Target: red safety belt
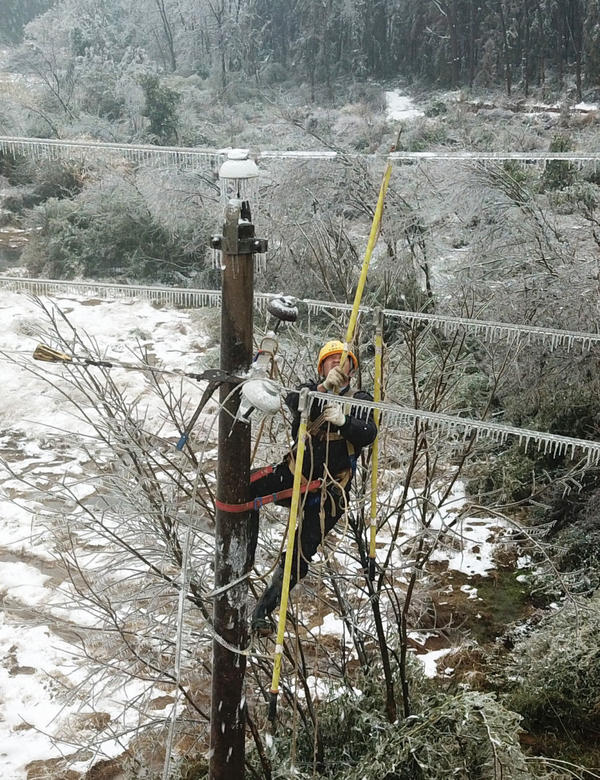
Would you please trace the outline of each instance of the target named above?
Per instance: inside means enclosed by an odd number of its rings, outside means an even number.
[[[250,478],[251,483],[256,481],[264,476],[271,474],[274,470],[274,468],[271,464],[255,471],[251,473]]]
[[[233,513],[240,513],[251,510],[257,510],[262,506],[273,502],[291,497],[293,493],[293,488],[289,488],[268,495],[256,498],[248,502],[241,504],[228,504],[215,499],[215,506],[222,511]],[[301,493],[316,491],[321,485],[322,479],[316,479],[302,486],[301,485],[300,490]],[[259,472],[271,473],[272,467],[265,467],[265,470],[259,470],[253,480],[251,475],[251,482],[256,481],[260,476],[264,476]],[[269,468],[271,471],[265,471]]]

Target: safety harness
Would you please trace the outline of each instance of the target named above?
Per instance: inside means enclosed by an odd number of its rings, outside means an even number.
[[[261,507],[268,504],[286,499],[291,497],[294,489],[291,487],[263,496],[257,497],[247,502],[240,504],[228,504],[215,499],[215,505],[219,510],[231,513],[240,513],[252,510],[257,510]],[[316,479],[309,482],[303,477],[303,481],[300,488],[301,493],[317,491],[320,487],[322,483],[322,479]],[[252,473],[249,481],[252,483],[274,471],[274,467],[271,464]]]
[[[318,429],[312,434],[322,441],[335,441],[344,440],[347,448],[350,465],[334,475],[335,486],[340,490],[344,490],[352,478],[356,470],[357,457],[354,445],[337,432],[326,431],[317,427],[320,423],[320,418],[316,419],[311,427]],[[256,510],[265,505],[291,498],[294,488],[287,488],[264,496],[260,496],[242,504],[229,504],[215,499],[215,505],[219,510],[230,513],[241,513],[252,510]],[[318,492],[323,485],[324,480],[320,478],[309,481],[302,474],[300,490],[301,494],[314,493],[308,499],[309,504],[320,502],[321,497]],[[250,477],[250,482],[252,483],[269,474],[273,473],[274,468],[271,464],[253,472]],[[295,448],[286,456],[286,462],[291,474],[294,475],[296,466]],[[347,394],[346,398],[352,396]]]

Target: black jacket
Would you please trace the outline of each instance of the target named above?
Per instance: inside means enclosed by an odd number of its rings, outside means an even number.
[[[325,460],[333,477],[353,465],[346,441],[353,445],[355,458],[359,455],[361,449],[373,443],[378,432],[371,411],[351,406],[346,414],[345,424],[339,427],[325,423],[311,436],[307,442],[303,466],[303,475],[309,479],[323,477]],[[284,401],[293,414],[292,429],[292,438],[296,441],[301,416],[298,411],[299,392],[303,387],[316,392],[317,383],[307,383],[300,386],[296,392],[289,393]],[[323,413],[320,403],[315,398],[311,406],[309,418],[312,422]],[[365,391],[356,391],[352,394],[353,398],[372,401],[372,396]],[[343,439],[327,440],[326,435],[329,426],[330,433],[339,433]],[[350,390],[347,388],[338,395],[332,395],[332,400],[342,400]]]

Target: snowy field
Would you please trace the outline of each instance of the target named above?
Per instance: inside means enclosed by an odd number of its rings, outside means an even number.
[[[56,559],[55,538],[48,530],[44,517],[61,509],[52,505],[52,486],[68,484],[75,497],[85,500],[96,492],[98,469],[110,455],[91,435],[93,429],[71,414],[68,404],[56,389],[24,368],[41,366],[31,359],[43,318],[39,307],[27,295],[2,292],[0,298],[0,348],[2,355],[3,394],[0,409],[0,593],[2,597],[0,627],[0,761],[5,779],[26,780],[26,764],[60,755],[72,756],[70,768],[83,772],[93,761],[93,754],[78,755],[74,747],[120,712],[119,696],[133,699],[144,692],[142,682],[92,702],[80,699],[77,686],[86,672],[75,660],[68,632],[90,624],[89,614],[72,606],[70,584]],[[215,344],[206,333],[215,332],[216,313],[157,308],[143,301],[104,301],[68,297],[57,302],[75,327],[93,337],[108,359],[131,361],[131,346],[136,343],[146,347],[159,366],[196,372],[215,363]],[[428,532],[452,539],[433,556],[468,576],[485,576],[493,567],[493,541],[501,529],[491,518],[463,519],[457,527],[451,523],[465,501],[463,485],[457,483],[446,505],[435,518]],[[131,399],[138,399],[146,415],[145,426],[159,428],[175,442],[179,432],[167,429],[144,372],[115,369],[110,373]],[[390,567],[401,583],[410,565],[405,548],[418,531],[417,494],[411,494],[399,539],[392,553]],[[344,635],[344,624],[334,613],[318,614],[313,624],[320,635]],[[423,644],[421,657],[428,675],[436,675],[436,663],[448,650],[426,651],[422,636],[414,634],[415,644]],[[383,563],[392,535],[393,519],[378,537],[378,557]],[[281,526],[277,523],[261,530],[270,540],[271,551],[280,544]],[[193,409],[204,387],[187,381],[184,388]],[[124,748],[123,742],[103,740],[103,755],[119,755]],[[335,553],[337,561],[348,572],[358,563],[340,550]],[[392,487],[380,495],[383,503],[393,507],[400,487]],[[42,369],[56,376],[60,387],[61,366],[41,363]],[[216,406],[211,405],[200,425],[212,423]],[[383,474],[385,484],[399,485],[398,474]],[[342,544],[339,531],[329,540],[333,546]],[[467,598],[477,599],[476,588],[468,586]]]
[[[424,115],[424,112],[416,107],[412,99],[399,90],[391,90],[385,92],[386,108],[386,119],[393,121],[408,121]]]
[[[63,627],[89,624],[88,614],[68,607],[69,584],[56,560],[53,536],[46,531],[47,497],[37,491],[68,482],[79,498],[94,494],[97,465],[107,453],[90,437],[91,429],[72,415],[68,404],[50,385],[11,362],[10,357],[28,362],[38,340],[36,332],[43,319],[37,305],[25,295],[2,292],[0,299],[0,348],[2,352],[2,401],[0,408],[0,589],[2,604],[0,615],[0,757],[3,779],[18,780],[26,777],[25,765],[50,756],[74,754],[74,748],[67,742],[54,744],[50,734],[91,730],[95,712],[104,717],[119,713],[119,702],[108,699],[87,703],[77,699],[76,687],[82,672],[73,659],[73,649]],[[206,359],[207,326],[202,313],[153,308],[149,303],[78,300],[59,300],[59,304],[76,328],[83,328],[105,348],[107,358],[131,361],[130,346],[136,343],[147,345],[160,365],[192,371],[202,370]],[[164,426],[143,373],[116,369],[113,375],[131,397],[147,403],[147,426]],[[186,386],[191,403],[197,403],[203,388],[189,381]],[[50,374],[60,375],[60,366],[31,362],[34,367],[44,366]],[[120,754],[124,746],[115,743],[111,751]],[[126,695],[133,698],[140,691],[130,689]],[[103,744],[103,751],[110,753],[111,745]],[[89,755],[80,768],[89,763]]]

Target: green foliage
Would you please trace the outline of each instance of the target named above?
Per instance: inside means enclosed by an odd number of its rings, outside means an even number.
[[[465,359],[465,365],[457,379],[457,385],[453,395],[453,404],[457,411],[456,413],[468,417],[480,417],[482,411],[488,402],[490,391],[490,382],[489,378],[476,363],[471,352]]]
[[[427,108],[425,112],[425,116],[429,118],[434,118],[446,114],[448,110],[446,103],[439,99],[432,102]]]
[[[140,78],[140,84],[143,90],[146,102],[144,114],[149,120],[148,132],[153,142],[164,145],[168,145],[176,142],[178,122],[176,112],[180,97],[178,93],[163,83],[157,75],[147,74]]]
[[[502,162],[503,170],[513,183],[515,185],[525,185],[528,183],[530,176],[526,168],[521,161],[514,160],[506,160]]]
[[[26,157],[18,154],[16,155],[0,150],[0,176],[5,177],[11,186],[17,186],[31,183],[33,180],[31,165]]]
[[[516,381],[509,391],[505,389],[501,401],[506,421],[520,427],[583,439],[597,439],[600,416],[600,396],[590,360],[581,361],[565,370],[565,357],[542,355],[540,362],[523,365],[513,376],[527,377],[527,382]],[[539,451],[532,445],[526,450],[516,442],[500,450],[496,446],[482,467],[482,473],[469,482],[469,492],[479,495],[481,500],[498,500],[502,502],[523,501],[530,497],[534,484],[538,487],[563,473],[569,460],[564,456],[553,456]]]
[[[33,215],[33,224],[37,229],[23,254],[23,261],[33,275],[49,276],[55,278],[71,278],[82,275],[93,278],[118,276],[140,280],[159,280],[165,282],[181,282],[184,277],[194,271],[198,262],[196,247],[200,246],[203,254],[207,241],[207,235],[195,235],[196,225],[175,235],[154,217],[145,200],[136,188],[121,180],[95,184],[72,200],[51,199],[36,209]]]
[[[414,152],[425,151],[448,144],[448,136],[447,129],[442,121],[434,120],[422,119],[413,121],[402,135],[400,140],[399,151],[409,151]]]
[[[530,497],[536,477],[543,471],[543,463],[537,461],[534,455],[527,454],[519,443],[514,443],[500,454],[492,455],[483,465],[482,472],[471,479],[468,484],[468,491],[470,495],[477,496],[480,502],[509,503],[516,501],[522,501]]]
[[[556,485],[550,494],[550,500],[546,499],[547,508],[542,517],[542,522],[551,526],[546,538],[548,544],[547,553],[552,563],[552,571],[547,572],[547,561],[541,561],[535,570],[528,575],[531,584],[539,593],[546,594],[548,601],[563,595],[566,587],[570,592],[588,594],[600,588],[600,474],[597,469],[589,469],[572,489],[566,492],[563,485]],[[557,581],[555,570],[561,571],[561,581]]]
[[[516,644],[502,674],[508,693],[505,703],[524,717],[524,723],[529,730],[583,735],[596,731],[600,712],[600,649],[597,642],[600,631],[600,600],[597,596],[584,607],[567,606],[544,620],[534,632]]]

